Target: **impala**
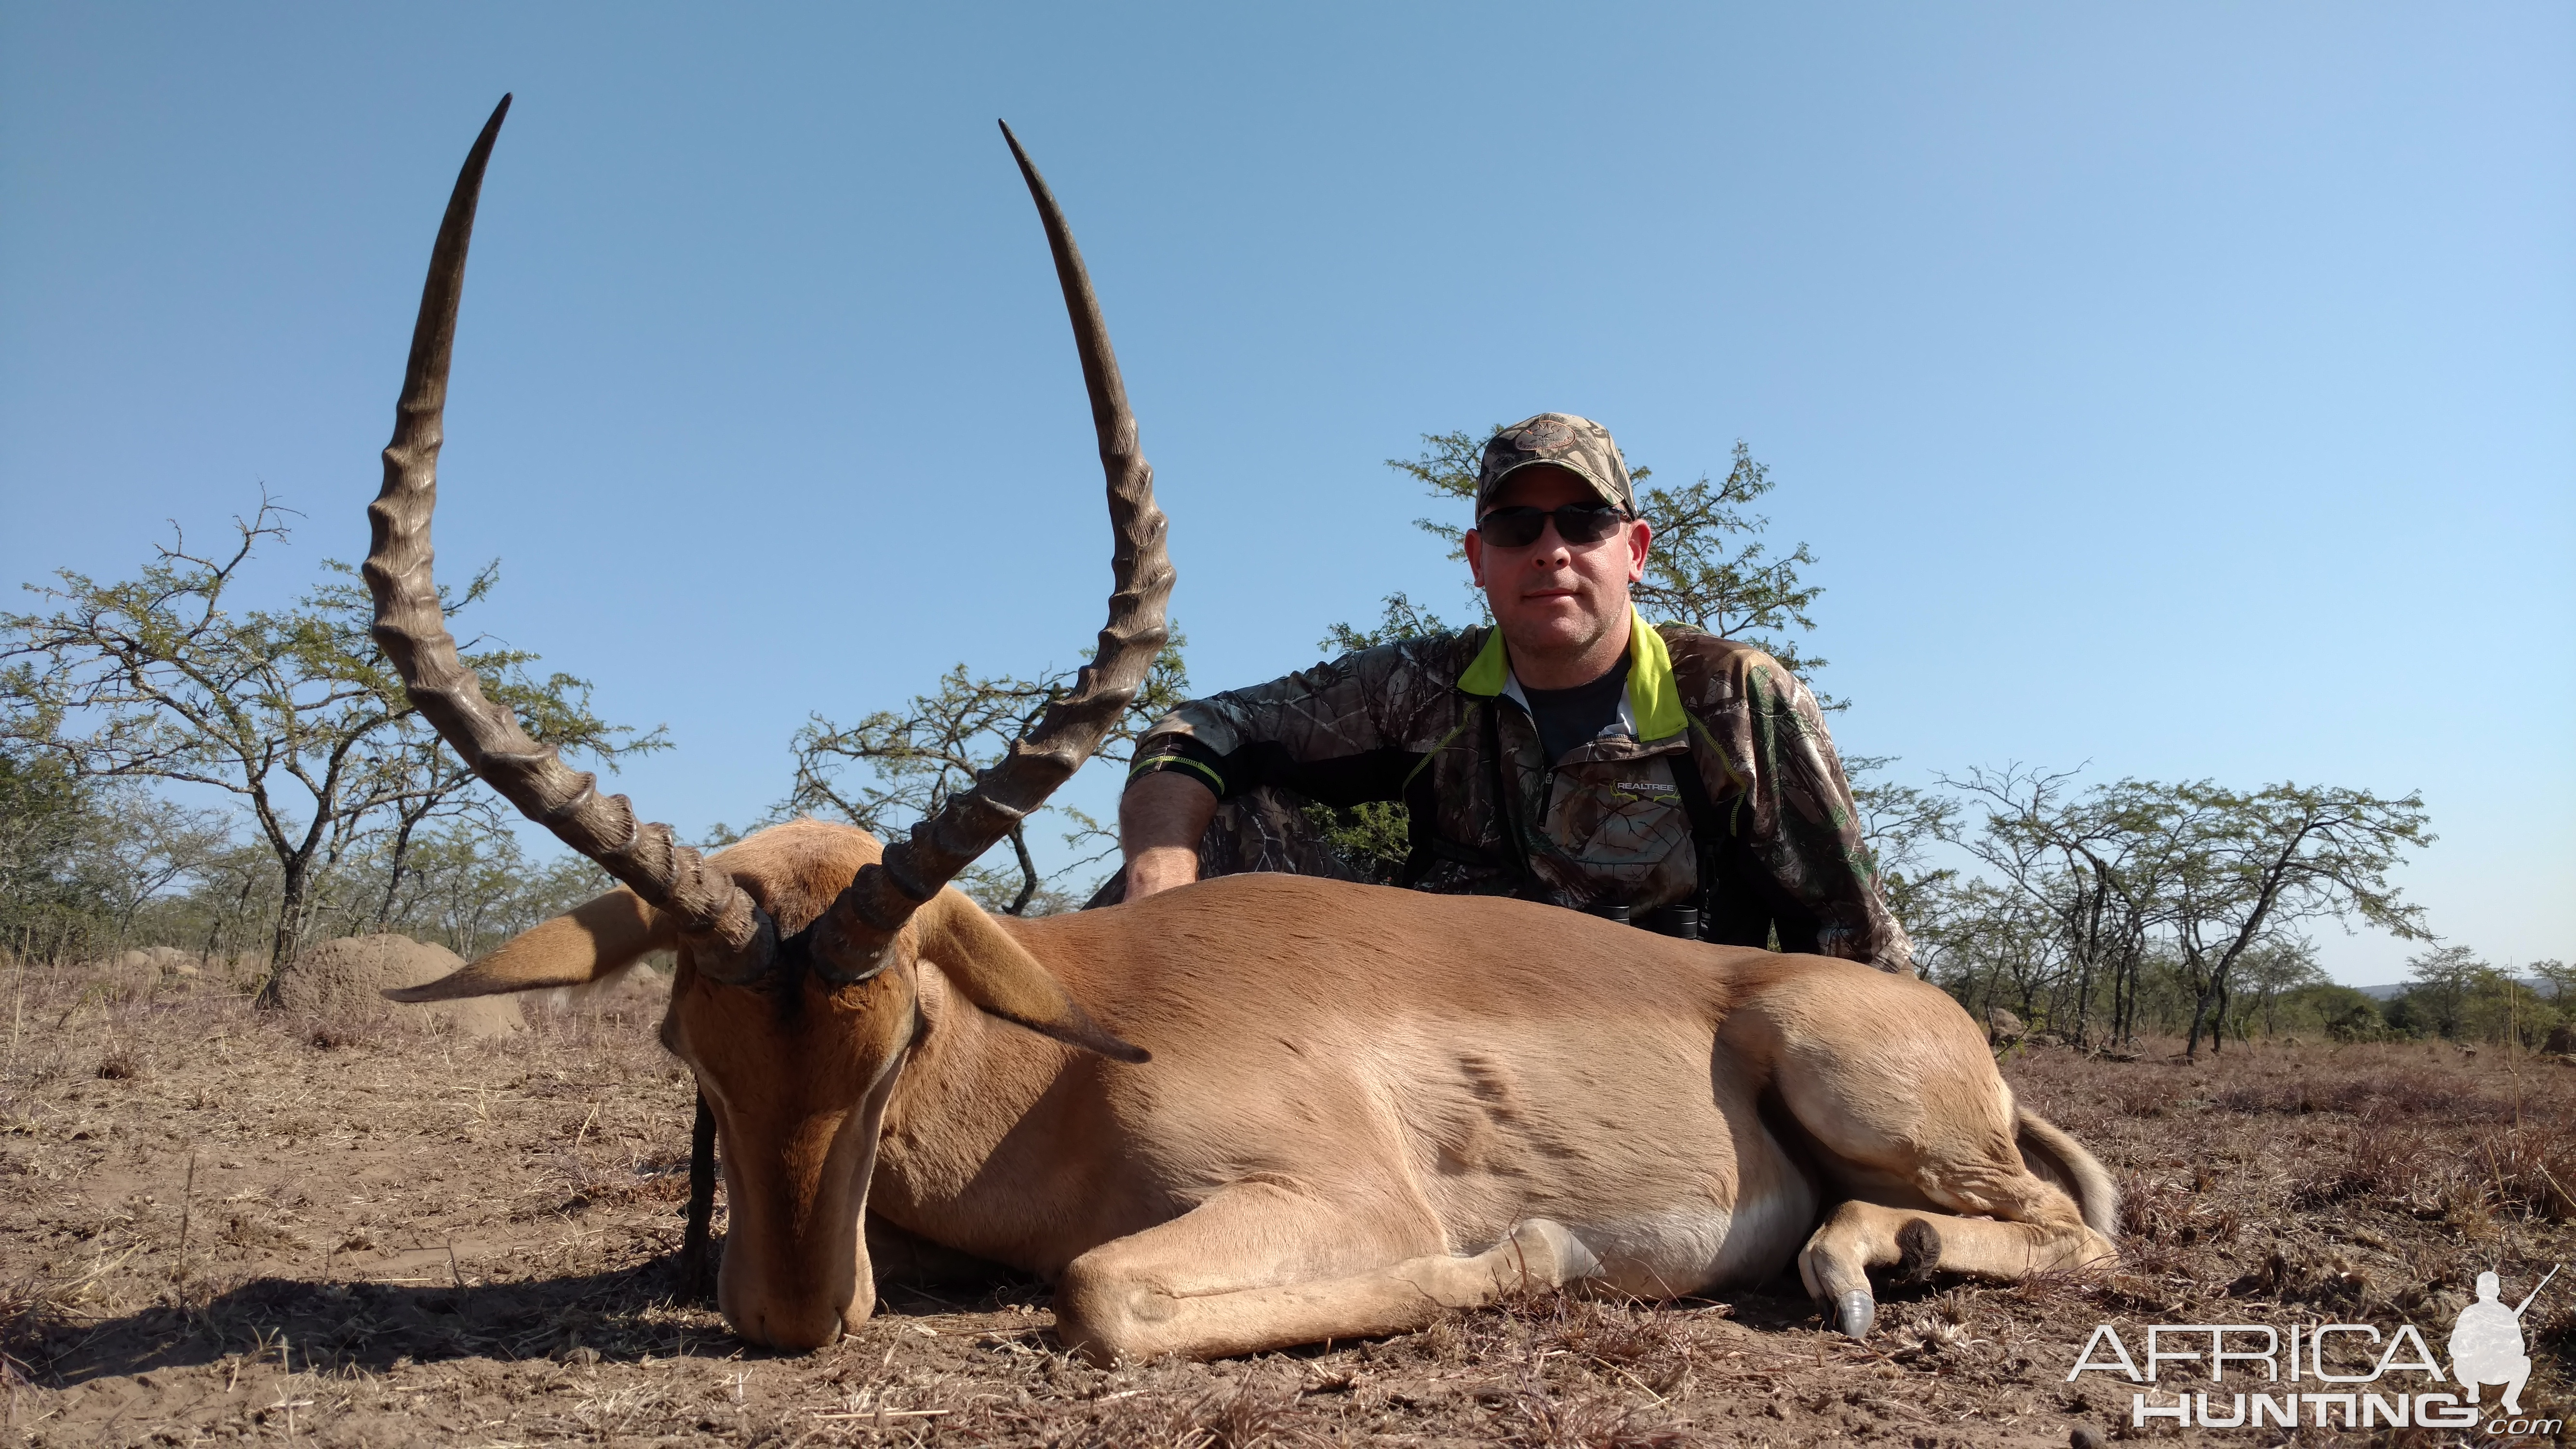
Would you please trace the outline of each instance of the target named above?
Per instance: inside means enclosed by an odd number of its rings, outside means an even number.
[[[732,1329],[755,1344],[810,1350],[858,1326],[874,1307],[861,1220],[869,1210],[928,1240],[1052,1279],[1061,1338],[1096,1360],[1212,1356],[1406,1330],[1528,1287],[1671,1297],[1772,1278],[1792,1262],[1848,1334],[1870,1331],[1872,1267],[2009,1277],[2112,1260],[2115,1190],[2084,1147],[2016,1103],[1967,1015],[1935,987],[1848,962],[1680,941],[1549,906],[1269,875],[1217,878],[1118,907],[1035,920],[991,917],[947,883],[1076,770],[1126,708],[1162,642],[1172,571],[1132,413],[1088,277],[1052,193],[1004,126],[1051,246],[1091,401],[1113,525],[1113,591],[1094,661],[1004,760],[897,843],[813,820],[781,825],[703,858],[531,739],[461,664],[437,603],[429,538],[446,381],[475,205],[506,97],[468,154],[432,254],[365,568],[382,643],[425,715],[498,792],[624,884],[402,1000],[427,1001],[595,982],[664,947],[679,961],[661,1040],[694,1070],[721,1137],[731,1217],[717,1300]],[[850,600],[846,636],[905,627],[899,600]]]

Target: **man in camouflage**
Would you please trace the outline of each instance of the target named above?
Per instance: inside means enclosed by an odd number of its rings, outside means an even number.
[[[1910,943],[1884,903],[1847,782],[1812,694],[1762,650],[1676,626],[1648,627],[1628,601],[1651,544],[1622,457],[1605,429],[1581,417],[1550,412],[1501,431],[1484,448],[1468,558],[1497,624],[1366,648],[1279,680],[1189,702],[1156,723],[1139,745],[1120,815],[1126,870],[1102,895],[1134,899],[1208,875],[1261,870],[1350,876],[1297,806],[1401,800],[1408,806],[1410,849],[1399,882],[1424,891],[1516,895],[1714,941],[1814,951],[1910,972]]]

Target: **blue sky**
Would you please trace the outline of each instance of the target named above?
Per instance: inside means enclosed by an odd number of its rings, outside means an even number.
[[[679,748],[626,771],[619,786],[685,830],[755,816],[785,790],[788,738],[810,710],[848,719],[927,687],[949,662],[1023,671],[1079,658],[1098,622],[1107,548],[1082,392],[1037,228],[991,122],[1008,116],[1056,185],[1094,269],[1173,524],[1180,620],[1201,686],[1246,683],[1310,661],[1325,630],[1398,587],[1445,605],[1458,597],[1409,487],[1379,465],[1423,434],[1560,409],[1593,415],[1667,478],[1721,470],[1738,437],[1774,470],[1774,537],[1818,553],[1820,686],[1855,702],[1834,727],[1848,753],[1896,755],[1904,778],[2016,761],[2120,774],[2423,790],[2441,839],[2401,876],[2441,933],[2505,960],[2576,948],[2576,12],[2562,6],[1132,7],[115,7],[19,4],[0,9],[0,583],[133,568],[169,519],[207,530],[269,490],[306,516],[256,585],[286,595],[325,557],[358,557],[429,238],[462,151],[499,93],[519,96],[487,185],[461,334],[439,529],[448,572],[505,561],[483,627],[592,679],[611,718],[668,725]],[[2326,963],[2346,980],[2393,980],[2405,947],[2326,932]]]

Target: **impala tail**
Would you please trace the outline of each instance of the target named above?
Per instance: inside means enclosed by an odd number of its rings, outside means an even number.
[[[2119,1191],[2111,1175],[2075,1138],[2026,1107],[2017,1108],[2016,1144],[2031,1172],[2065,1192],[2075,1200],[2087,1226],[2107,1239],[2118,1240]]]

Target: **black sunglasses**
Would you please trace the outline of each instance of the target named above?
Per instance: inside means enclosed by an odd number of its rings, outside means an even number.
[[[1612,535],[1628,520],[1620,510],[1598,503],[1567,505],[1550,511],[1528,506],[1503,507],[1488,512],[1478,520],[1477,529],[1491,545],[1511,549],[1525,548],[1537,542],[1552,517],[1559,537],[1569,546],[1596,543]]]

